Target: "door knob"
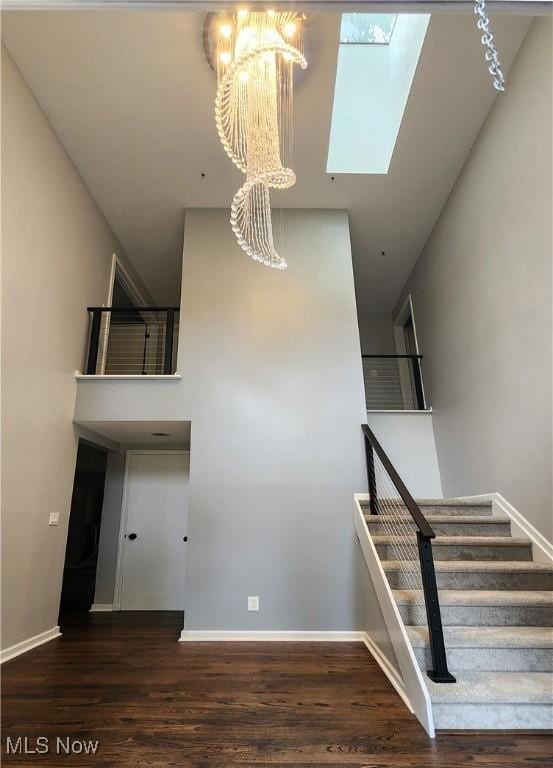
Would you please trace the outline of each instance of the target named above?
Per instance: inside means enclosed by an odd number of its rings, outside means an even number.
[[[135,540],[137,538],[137,534],[135,533],[131,533],[128,535],[128,539],[131,540]]]

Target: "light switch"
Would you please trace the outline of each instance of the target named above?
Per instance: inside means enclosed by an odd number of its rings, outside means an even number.
[[[57,512],[51,512],[49,516],[49,526],[57,526],[59,523],[59,513]]]
[[[259,597],[257,596],[248,596],[248,611],[259,611]]]

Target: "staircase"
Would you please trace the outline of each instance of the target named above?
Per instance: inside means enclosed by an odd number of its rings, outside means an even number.
[[[437,684],[425,677],[432,703],[435,729],[552,729],[553,723],[553,565],[533,561],[531,540],[512,536],[510,518],[492,512],[492,501],[441,500],[419,500],[419,508],[436,534],[432,544],[449,670],[457,678],[454,684]],[[414,524],[407,510],[398,535],[386,534],[386,515],[371,515],[368,502],[362,502],[363,514],[419,665],[423,672],[430,668],[430,653],[424,602],[420,591],[410,589],[400,562],[406,549],[401,531]]]

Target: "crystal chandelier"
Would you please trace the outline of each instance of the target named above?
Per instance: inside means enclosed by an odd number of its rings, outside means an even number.
[[[217,91],[215,106],[216,125],[223,147],[232,161],[245,175],[245,182],[232,199],[230,223],[241,248],[255,260],[273,268],[286,269],[287,262],[275,249],[269,189],[284,189],[292,186],[296,179],[294,171],[290,168],[292,143],[293,71],[295,63],[305,70],[307,64],[303,52],[302,16],[292,12],[259,12],[239,11],[236,15],[219,17],[216,32]]]

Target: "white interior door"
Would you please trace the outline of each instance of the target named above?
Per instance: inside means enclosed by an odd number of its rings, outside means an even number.
[[[184,452],[132,452],[128,453],[124,516],[123,520],[122,559],[120,598],[121,610],[184,610],[184,590],[186,543],[188,500],[189,454]]]

